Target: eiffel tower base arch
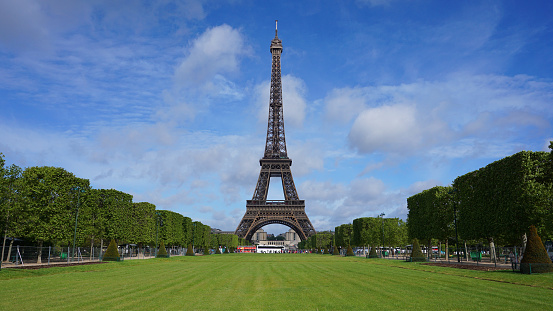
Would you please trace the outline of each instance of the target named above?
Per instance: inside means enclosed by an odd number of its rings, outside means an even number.
[[[294,230],[298,235],[302,241],[307,239],[312,235],[316,233],[305,212],[305,204],[304,200],[296,200],[292,201],[280,200],[247,200],[247,210],[238,227],[235,232],[236,235],[250,241],[254,233],[259,229],[270,224],[279,224],[284,225]]]

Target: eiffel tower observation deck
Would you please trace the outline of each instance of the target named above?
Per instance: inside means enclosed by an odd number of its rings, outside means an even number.
[[[246,201],[246,212],[236,230],[235,234],[250,241],[253,234],[259,229],[270,224],[281,224],[289,227],[297,233],[301,240],[305,240],[316,232],[305,212],[305,201],[299,199],[291,172],[292,161],[287,154],[284,125],[281,72],[281,55],[283,50],[282,41],[278,37],[278,28],[275,26],[275,37],[271,40],[270,50],[272,57],[271,82],[267,134],[264,156],[259,161],[261,170],[252,199]],[[284,194],[284,200],[267,200],[267,196],[271,177],[280,177]]]

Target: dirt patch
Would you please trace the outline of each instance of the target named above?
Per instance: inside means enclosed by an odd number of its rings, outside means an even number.
[[[80,263],[63,263],[59,264],[43,265],[34,265],[20,266],[4,267],[2,268],[19,269],[25,269],[34,270],[46,268],[59,267],[77,266],[81,265],[102,264],[107,262],[82,262]]]
[[[465,269],[471,270],[486,271],[508,270],[510,270],[510,268],[502,267],[498,267],[483,265],[481,265],[459,264],[435,263],[425,263],[425,265],[429,265],[436,266],[452,268]]]

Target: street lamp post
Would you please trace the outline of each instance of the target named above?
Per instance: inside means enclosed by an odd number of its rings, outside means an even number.
[[[72,188],[72,190],[76,190],[78,195],[77,211],[76,215],[74,233],[74,237],[73,246],[72,257],[71,261],[74,261],[75,252],[76,238],[77,228],[78,218],[80,207],[80,194],[85,192],[86,191],[79,186],[76,187]]]
[[[158,242],[159,228],[160,216],[161,216],[159,212],[155,212],[156,216],[156,242],[155,255],[157,258],[158,246]]]
[[[383,254],[384,240],[384,221],[383,216],[385,216],[384,212],[383,214],[382,212],[379,216],[381,219],[382,217],[382,226],[381,224],[382,232],[382,247],[380,252],[381,254],[381,258],[383,257],[382,254]]]

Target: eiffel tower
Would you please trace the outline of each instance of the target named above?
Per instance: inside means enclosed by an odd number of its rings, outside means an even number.
[[[280,57],[283,50],[282,42],[278,37],[278,30],[275,26],[275,37],[271,42],[270,50],[272,55],[272,63],[269,110],[267,134],[264,156],[260,161],[261,170],[252,200],[247,200],[246,207],[246,212],[236,230],[234,234],[249,241],[257,230],[269,224],[281,224],[289,227],[297,233],[302,241],[316,233],[310,221],[305,212],[305,201],[299,199],[290,168],[293,162],[287,155],[284,127]],[[285,200],[266,200],[271,177],[281,177]]]

